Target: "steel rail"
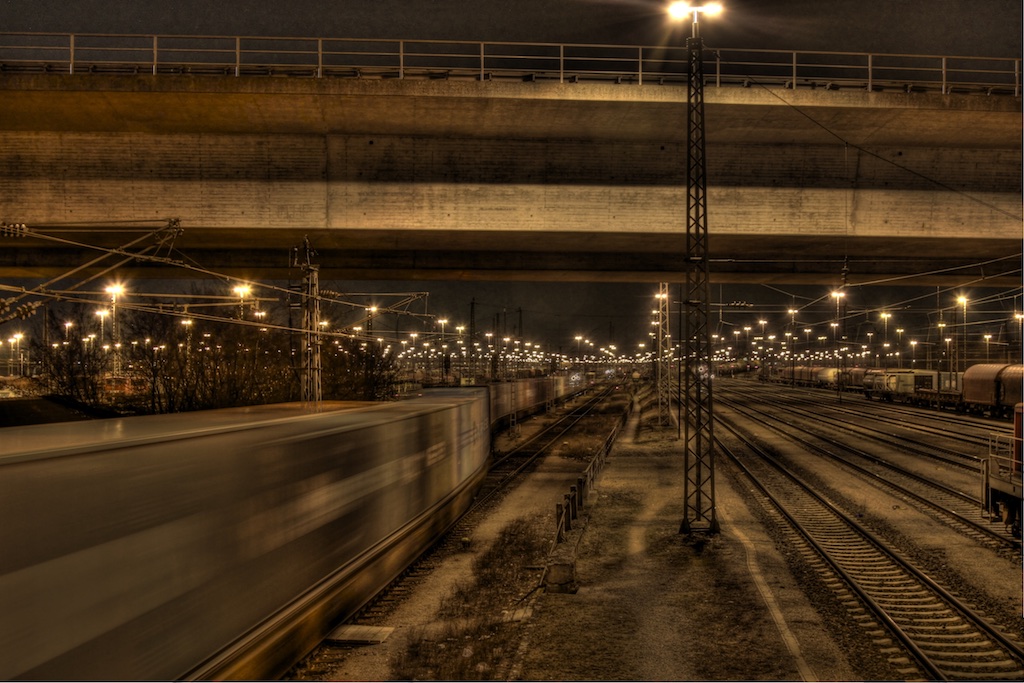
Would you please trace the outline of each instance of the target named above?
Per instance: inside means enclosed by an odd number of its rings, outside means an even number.
[[[881,486],[887,487],[950,519],[954,522],[1003,547],[1017,550],[1021,549],[1021,542],[998,532],[964,515],[877,473],[821,446],[768,422],[761,421],[760,424],[814,452],[844,465]],[[825,436],[820,435],[776,417],[765,411],[747,407],[741,408],[734,402],[722,400],[723,404],[740,414],[749,416],[754,413],[772,418],[792,429],[822,440],[835,447],[935,491],[941,496],[981,509],[981,500],[889,462],[884,459],[852,447]]]
[[[858,522],[847,515],[808,486],[797,476],[765,453],[728,422],[719,418],[720,423],[734,434],[764,462],[796,486],[802,494],[808,497],[857,537],[880,553],[889,561],[929,590],[973,627],[998,644],[1015,664],[1015,675],[1024,669],[1024,649],[1013,641],[912,564],[887,548],[884,542]],[[719,440],[719,446],[772,504],[858,596],[918,661],[927,675],[936,680],[948,680],[951,672],[933,660],[890,612],[875,599],[854,575],[817,540],[814,533],[803,523],[767,487],[758,477]],[[964,673],[963,678],[976,678]]]
[[[983,458],[927,443],[923,441],[901,437],[894,433],[883,432],[880,428],[870,429],[850,420],[833,415],[822,414],[821,403],[798,398],[799,403],[814,405],[819,410],[809,410],[798,408],[791,404],[787,404],[786,408],[791,414],[828,423],[832,426],[851,434],[871,440],[888,444],[893,440],[902,438],[901,448],[906,452],[937,460],[944,464],[977,473],[981,470],[980,464]],[[833,410],[840,413],[863,417],[881,423],[891,424],[897,427],[933,435],[953,441],[966,441],[972,445],[981,446],[981,442],[965,439],[959,435],[901,421],[896,421],[879,415],[852,410],[842,407],[832,406]],[[736,391],[732,388],[725,393]]]

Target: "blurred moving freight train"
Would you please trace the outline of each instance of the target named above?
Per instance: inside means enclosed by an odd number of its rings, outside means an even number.
[[[962,373],[915,369],[850,368],[841,370],[834,367],[781,367],[776,377],[778,381],[802,385],[862,392],[867,398],[908,403],[923,406],[954,409],[958,411],[990,415],[994,417],[1010,417],[1016,404],[1022,402],[1022,381],[1024,377],[1024,364],[989,364],[975,364]]]
[[[289,404],[0,429],[0,670],[0,679],[88,680],[263,679],[282,674],[322,639],[330,625],[354,613],[437,539],[468,506],[489,465],[492,428],[515,415],[538,410],[583,389],[581,381],[551,376],[476,388],[425,390],[420,397],[392,403],[325,402],[318,407]]]

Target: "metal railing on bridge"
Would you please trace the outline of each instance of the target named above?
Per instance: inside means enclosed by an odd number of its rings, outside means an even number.
[[[324,78],[512,79],[566,83],[593,81],[643,85],[685,83],[687,63],[685,47],[572,44],[219,36],[29,33],[0,33],[0,73],[129,74],[181,74],[223,76],[268,76]],[[1021,59],[1008,58],[737,49],[709,49],[705,64],[707,83],[712,86],[743,86],[762,85],[792,88],[849,88],[883,91],[958,93],[1021,96]]]

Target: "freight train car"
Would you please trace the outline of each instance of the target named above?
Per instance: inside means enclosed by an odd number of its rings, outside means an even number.
[[[923,391],[935,390],[938,386],[939,381],[938,372],[931,370],[907,369],[873,369],[866,370],[862,378],[862,384],[865,397],[869,398],[917,404]]]
[[[995,417],[1009,417],[1016,405],[1022,401],[1022,378],[1024,378],[1024,365],[994,364],[977,364],[968,368],[963,375],[963,384],[962,401],[966,410],[981,413],[988,413]]]
[[[498,383],[489,385],[490,395],[490,409],[492,417],[492,429],[499,429],[507,426],[512,416],[518,417],[540,411],[553,403],[582,390],[585,385],[580,377],[550,376]]]
[[[1021,537],[1021,521],[1024,514],[1024,486],[1022,482],[1022,452],[1024,443],[1024,404],[1019,402],[1013,408],[1013,430],[1011,435],[996,435],[990,441],[989,456],[983,463],[984,503],[987,510],[1010,528],[1015,536]]]
[[[491,414],[491,391],[483,388],[425,390],[419,398],[393,403],[323,403],[321,410],[290,404],[3,429],[0,438],[0,607],[0,679],[258,679],[282,673],[323,638],[325,626],[354,612],[428,546],[467,508],[489,462],[491,426],[503,416]],[[557,381],[530,380],[535,388],[516,392],[518,407],[575,390]]]

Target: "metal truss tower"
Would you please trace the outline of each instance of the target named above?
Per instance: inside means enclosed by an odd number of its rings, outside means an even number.
[[[707,239],[706,170],[706,152],[704,108],[703,42],[700,37],[695,15],[692,37],[688,38],[687,162],[686,167],[687,193],[686,278],[682,299],[684,324],[682,347],[682,359],[685,391],[683,424],[685,448],[684,516],[679,533],[719,533],[715,502],[711,344],[709,320],[709,273]]]
[[[671,385],[670,374],[671,352],[671,337],[669,331],[669,283],[659,283],[657,318],[655,370],[656,374],[656,384],[658,399],[658,412],[657,425],[664,426],[671,424]]]
[[[318,404],[322,401],[322,388],[321,379],[322,371],[320,323],[320,300],[318,280],[319,266],[311,263],[315,253],[310,246],[307,238],[303,244],[304,254],[301,258],[296,253],[296,265],[303,269],[302,292],[302,314],[301,375],[301,401]]]

